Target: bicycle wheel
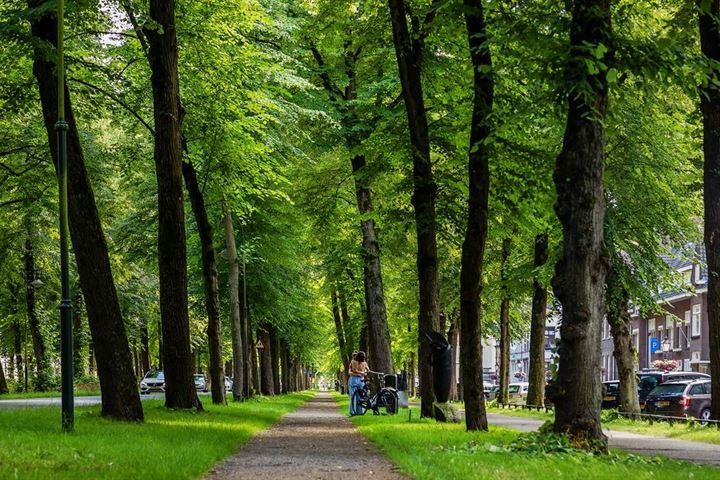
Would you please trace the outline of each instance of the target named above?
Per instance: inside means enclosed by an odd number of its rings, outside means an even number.
[[[380,396],[382,403],[385,407],[386,413],[392,415],[396,414],[398,411],[399,400],[397,392],[394,389],[386,388],[381,391]]]
[[[353,393],[351,400],[354,407],[355,415],[364,415],[368,408],[368,404],[367,393],[364,389],[360,388]]]

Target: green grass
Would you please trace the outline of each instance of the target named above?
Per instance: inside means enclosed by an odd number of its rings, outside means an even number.
[[[39,398],[61,397],[61,391],[34,392],[30,392],[23,392],[4,394],[0,394],[0,400],[18,399]],[[75,396],[100,396],[100,390],[95,390],[75,389]]]
[[[418,419],[418,410],[412,409],[412,422],[408,422],[408,410],[401,410],[400,415],[375,417],[371,415],[351,418],[359,430],[407,474],[416,479],[487,479],[491,480],[578,479],[586,478],[595,480],[628,479],[638,480],[662,478],[685,479],[691,478],[709,480],[720,479],[720,469],[695,465],[659,458],[653,459],[614,452],[608,456],[595,456],[577,452],[545,454],[530,450],[520,452],[507,450],[510,444],[522,437],[521,433],[494,426],[487,433],[466,433],[463,425],[439,424],[432,420]],[[338,397],[343,412],[347,411],[347,397]]]
[[[659,437],[672,438],[682,440],[710,443],[720,445],[720,430],[716,427],[703,427],[696,423],[687,424],[679,423],[671,424],[667,422],[655,422],[651,425],[648,421],[640,420],[634,421],[620,417],[603,421],[603,427],[612,430],[625,431]],[[553,419],[553,413],[540,412],[521,409],[502,409],[495,407],[488,407],[488,412],[512,416],[531,418],[545,421]],[[606,417],[611,416],[608,410],[603,412]]]
[[[204,402],[205,412],[181,411],[168,411],[158,399],[143,402],[146,420],[144,424],[128,424],[99,417],[99,406],[76,409],[76,432],[68,435],[60,433],[60,417],[58,408],[40,408],[0,411],[0,479],[130,479],[134,478],[163,479],[188,479],[199,478],[214,464],[229,455],[255,434],[276,422],[283,414],[292,411],[312,397],[313,393],[298,393],[283,396],[253,399],[242,403],[230,403],[227,407],[211,405],[209,401]]]

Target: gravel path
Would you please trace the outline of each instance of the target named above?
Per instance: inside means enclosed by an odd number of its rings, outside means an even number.
[[[295,412],[285,415],[278,424],[256,436],[235,454],[213,468],[206,476],[208,480],[231,479],[262,479],[287,480],[322,479],[357,480],[363,478],[386,480],[401,480],[406,478],[367,440],[357,430],[347,417],[339,413],[337,404],[327,392],[321,392]]]

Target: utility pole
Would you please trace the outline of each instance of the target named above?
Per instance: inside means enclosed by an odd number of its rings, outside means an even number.
[[[68,125],[65,121],[65,94],[64,37],[64,0],[58,0],[57,25],[57,60],[58,116],[55,128],[57,135],[58,158],[59,214],[61,269],[61,296],[60,309],[61,331],[61,360],[62,428],[65,433],[71,433],[74,428],[74,405],[72,353],[72,306],[70,298],[68,228],[67,161],[67,137]]]

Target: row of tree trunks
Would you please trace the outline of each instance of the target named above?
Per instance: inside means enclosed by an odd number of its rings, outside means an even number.
[[[151,20],[142,29],[147,40],[153,98],[155,132],[154,153],[158,194],[158,250],[160,289],[160,303],[165,380],[166,378],[165,405],[169,408],[202,408],[195,389],[191,354],[187,294],[187,261],[182,169],[181,122],[182,114],[179,103],[178,55],[174,0],[149,0],[149,16]]]
[[[421,78],[422,33],[418,31],[410,32],[407,21],[407,11],[404,0],[388,0],[397,62],[410,134],[413,169],[414,192],[412,198],[415,213],[417,244],[417,266],[419,286],[418,340],[419,344],[419,356],[418,360],[421,394],[421,417],[432,417],[434,400],[432,368],[429,363],[430,347],[426,332],[438,330],[439,321],[438,274],[438,257],[437,253],[435,200],[437,187],[433,176],[430,149],[429,131]]]
[[[208,340],[210,381],[212,404],[225,404],[224,372],[222,361],[222,331],[220,313],[219,291],[215,252],[213,244],[213,231],[199,184],[196,171],[192,163],[186,161],[182,163],[183,177],[198,231],[201,247],[202,270],[206,310],[208,318],[207,336]]]
[[[539,280],[538,271],[547,262],[548,254],[548,238],[547,234],[536,235],[534,246],[534,264],[535,272],[533,278],[533,293],[531,315],[529,363],[528,374],[528,394],[526,402],[529,405],[544,405],[545,373],[545,333],[548,290]]]
[[[232,215],[229,207],[226,203],[225,207],[224,224],[227,256],[228,264],[228,287],[231,331],[232,359],[232,372],[233,378],[232,393],[234,402],[243,400],[243,375],[244,355],[242,341],[242,332],[239,293],[239,277],[240,271],[237,253]]]
[[[709,74],[701,86],[700,104],[703,117],[704,136],[703,141],[704,165],[704,239],[706,250],[709,283],[707,295],[709,327],[709,351],[712,391],[720,393],[720,91],[716,84],[720,74],[720,70],[717,65],[720,60],[720,29],[718,25],[720,14],[720,1],[713,0],[705,2],[698,2],[700,12],[699,27],[702,53],[709,59],[708,66]],[[720,395],[714,394],[711,400],[711,419],[720,420]]]
[[[484,399],[483,384],[481,314],[480,298],[482,290],[482,280],[484,256],[488,225],[489,177],[489,158],[486,141],[491,134],[490,117],[492,110],[494,86],[491,70],[492,64],[481,0],[464,0],[467,35],[474,75],[473,86],[473,105],[468,156],[468,179],[469,191],[467,225],[462,250],[460,288],[460,360],[462,368],[463,398],[466,408],[466,429],[470,431],[477,430],[488,430]]]
[[[111,270],[107,247],[93,193],[85,166],[83,153],[67,87],[65,85],[65,119],[69,127],[67,137],[68,171],[68,193],[70,233],[88,317],[96,358],[102,396],[102,414],[123,420],[143,420],[143,413],[136,381],[133,371],[132,359]],[[57,117],[58,94],[55,64],[46,53],[45,45],[56,46],[57,26],[54,8],[44,8],[44,14],[30,17],[32,34],[38,41],[34,49],[33,70],[38,84],[49,145],[54,162],[57,167],[57,147],[54,128]],[[53,3],[46,0],[28,0],[29,8],[41,8]]]
[[[600,331],[605,311],[605,279],[609,263],[604,243],[605,202],[603,184],[605,157],[605,141],[604,122],[608,107],[608,84],[605,70],[590,75],[585,60],[590,58],[608,63],[612,58],[612,51],[605,52],[599,48],[610,49],[612,45],[610,0],[575,0],[573,4],[570,37],[571,49],[565,77],[571,86],[583,84],[581,95],[573,87],[568,96],[568,114],[562,149],[557,159],[554,178],[557,194],[555,210],[562,226],[563,238],[562,256],[556,265],[552,284],[554,293],[562,305],[562,319],[558,376],[549,392],[555,405],[554,431],[569,435],[575,443],[599,450],[607,450],[607,440],[600,425],[601,388],[599,375],[600,367]],[[601,55],[599,59],[594,56],[598,51]]]

